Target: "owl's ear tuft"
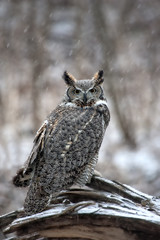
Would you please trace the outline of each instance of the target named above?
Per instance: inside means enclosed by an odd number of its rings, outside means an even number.
[[[63,75],[63,78],[65,82],[68,86],[74,86],[76,81],[76,80],[71,74],[66,71],[65,71]]]
[[[104,80],[103,75],[103,70],[100,70],[94,74],[93,79],[95,83],[95,85],[99,85],[103,83]]]

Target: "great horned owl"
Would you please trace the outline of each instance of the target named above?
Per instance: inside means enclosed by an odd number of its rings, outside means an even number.
[[[76,80],[71,74],[64,72],[63,78],[67,86],[67,89],[63,101],[51,113],[47,118],[38,131],[35,137],[33,147],[25,166],[18,171],[16,176],[13,178],[13,182],[16,186],[21,187],[29,186],[29,188],[26,199],[25,198],[24,208],[26,215],[28,215],[42,211],[48,203],[51,196],[70,187],[74,184],[84,185],[89,182],[93,174],[98,157],[98,153],[102,142],[105,131],[110,119],[110,115],[104,95],[102,87],[103,80],[103,71],[101,70],[96,73],[91,80]]]

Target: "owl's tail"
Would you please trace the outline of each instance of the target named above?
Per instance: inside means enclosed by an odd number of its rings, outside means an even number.
[[[25,187],[29,186],[31,179],[33,170],[32,168],[28,168],[27,171],[26,170],[24,174],[24,168],[20,168],[22,169],[19,169],[16,175],[15,177],[14,175],[12,182],[13,180],[13,184],[17,187]]]
[[[24,203],[24,211],[26,215],[30,215],[43,211],[49,203],[50,201],[50,194],[47,193],[43,191],[40,187],[37,182],[32,182],[30,186]]]

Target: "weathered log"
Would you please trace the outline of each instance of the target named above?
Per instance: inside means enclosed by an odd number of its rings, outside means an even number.
[[[53,200],[46,210],[40,213],[25,217],[23,215],[23,209],[18,211],[13,212],[0,217],[0,226],[4,235],[4,239],[9,239],[9,234],[13,234],[10,239],[18,240],[27,239],[31,240],[38,239],[69,239],[112,240],[110,239],[125,240],[152,239],[156,240],[160,239],[160,199],[151,196],[138,191],[126,185],[124,185],[114,181],[107,180],[101,177],[93,176],[91,182],[86,189],[72,189],[68,191],[61,192],[57,198]]]

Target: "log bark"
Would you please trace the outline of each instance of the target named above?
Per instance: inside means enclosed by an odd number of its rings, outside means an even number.
[[[22,209],[5,215],[0,217],[0,226],[4,236],[4,239],[10,239],[18,240],[27,239],[31,240],[36,239],[72,239],[109,240],[113,239],[122,240],[143,240],[160,239],[160,199],[138,191],[129,186],[113,181],[108,180],[97,176],[93,176],[90,184],[87,185],[86,188],[80,189],[70,189],[70,191],[61,192],[56,199],[52,199],[51,203],[45,211],[31,216],[25,217]],[[12,234],[12,237],[8,237]]]

